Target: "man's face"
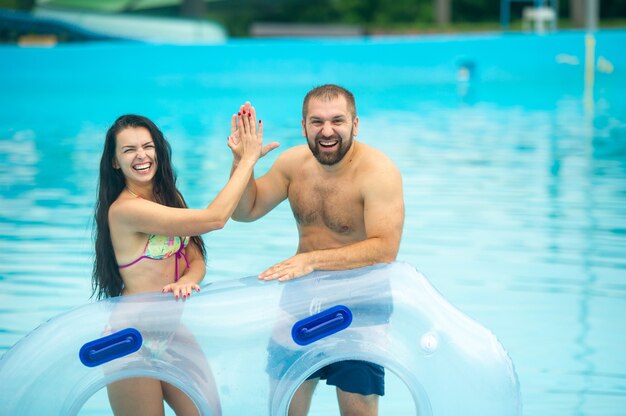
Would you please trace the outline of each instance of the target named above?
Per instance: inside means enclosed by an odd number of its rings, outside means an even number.
[[[346,101],[343,95],[329,100],[323,100],[312,97],[308,103],[306,119],[302,121],[303,129],[303,136],[307,138],[307,142],[313,154],[322,165],[333,165],[342,160],[352,145],[352,138],[358,134],[358,117],[353,120]]]

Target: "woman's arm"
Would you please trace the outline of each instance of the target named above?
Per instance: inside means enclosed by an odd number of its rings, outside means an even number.
[[[176,299],[182,298],[185,299],[190,296],[194,291],[199,293],[200,289],[199,285],[206,273],[206,265],[199,249],[192,241],[185,250],[186,256],[189,263],[189,267],[184,272],[177,282],[171,283],[164,286],[162,291],[165,293],[172,292]]]
[[[222,228],[231,216],[241,197],[253,172],[253,168],[262,153],[262,128],[256,129],[256,117],[252,115],[247,117],[238,117],[238,142],[229,141],[229,146],[242,155],[241,159],[227,183],[214,200],[204,209],[192,209],[167,207],[144,199],[131,197],[120,197],[111,207],[109,213],[109,219],[113,227],[123,228],[128,231],[148,234],[169,235],[198,235]]]

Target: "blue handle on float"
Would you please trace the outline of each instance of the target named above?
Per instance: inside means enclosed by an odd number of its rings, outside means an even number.
[[[296,322],[292,328],[292,337],[295,343],[302,346],[310,344],[316,341],[345,329],[352,323],[352,313],[348,307],[341,305],[337,305],[318,313]]]
[[[138,330],[131,328],[126,328],[115,333],[89,342],[83,345],[79,352],[80,361],[87,367],[94,367],[124,356],[128,355],[139,350],[142,344],[142,337]]]

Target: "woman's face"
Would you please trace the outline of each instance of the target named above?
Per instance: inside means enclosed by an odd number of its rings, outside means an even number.
[[[113,162],[113,167],[121,170],[126,179],[126,183],[133,182],[139,184],[143,184],[151,182],[155,175],[157,169],[157,165],[155,144],[148,130],[143,127],[129,127],[120,131],[116,137],[116,143],[115,156]]]

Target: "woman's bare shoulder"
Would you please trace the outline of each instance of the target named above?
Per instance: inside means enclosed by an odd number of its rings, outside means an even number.
[[[111,226],[129,223],[139,208],[137,205],[145,202],[145,201],[123,193],[109,206],[108,217]]]

